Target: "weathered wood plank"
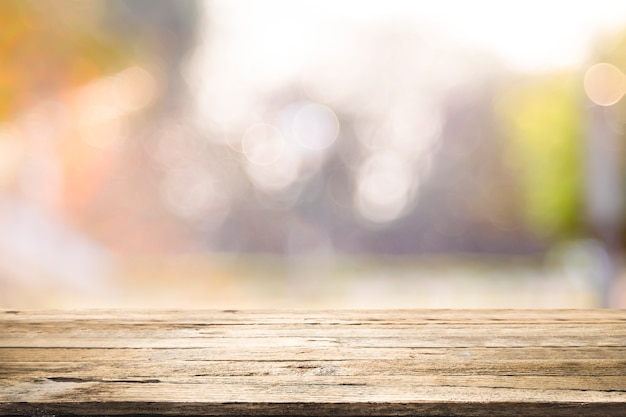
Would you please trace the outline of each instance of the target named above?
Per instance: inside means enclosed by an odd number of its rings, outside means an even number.
[[[0,311],[0,414],[7,415],[302,415],[372,416],[377,415],[626,415],[626,311],[614,310],[485,310],[467,311],[445,310],[395,311],[45,311],[23,312]]]

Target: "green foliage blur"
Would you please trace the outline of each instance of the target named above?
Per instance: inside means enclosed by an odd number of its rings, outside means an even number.
[[[549,239],[567,239],[579,236],[584,230],[583,193],[583,136],[581,91],[579,78],[569,73],[533,77],[508,88],[500,98],[497,110],[509,142],[508,151],[505,156],[517,173],[523,195],[525,219],[538,237]]]

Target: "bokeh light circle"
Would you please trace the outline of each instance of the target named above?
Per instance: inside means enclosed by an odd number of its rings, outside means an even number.
[[[336,139],[339,133],[339,122],[337,117],[333,111],[329,108],[320,104],[310,103],[301,107],[296,114],[293,121],[293,134],[300,145],[305,148],[313,150],[321,150],[330,146]]]
[[[248,160],[254,164],[261,165],[269,165],[277,161],[283,154],[285,147],[285,141],[280,131],[272,125],[262,123],[251,126],[245,133],[242,140],[242,149],[245,156]]]
[[[626,77],[623,72],[613,65],[606,63],[599,63],[589,68],[586,73],[584,79],[584,88],[587,95],[591,101],[600,106],[610,106],[616,103],[623,97],[626,92]]]

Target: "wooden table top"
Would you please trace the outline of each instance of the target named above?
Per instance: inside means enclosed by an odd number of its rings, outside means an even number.
[[[14,311],[0,310],[0,415],[251,415],[333,416],[554,415],[626,415],[626,310],[404,310],[340,311]]]

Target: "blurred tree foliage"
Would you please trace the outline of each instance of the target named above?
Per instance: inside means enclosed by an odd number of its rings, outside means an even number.
[[[523,195],[525,218],[532,229],[540,238],[555,239],[566,239],[580,235],[584,223],[583,202],[583,127],[581,120],[580,81],[571,74],[553,74],[535,77],[508,89],[498,101],[498,111],[504,124],[504,132],[509,136],[510,144],[506,157],[519,176]]]
[[[58,2],[47,0],[32,1],[18,0],[2,0],[0,6],[0,120],[9,119],[37,98],[51,94],[58,94],[74,86],[83,84],[104,74],[119,70],[128,57],[130,51],[125,42],[106,31],[102,22],[103,10],[106,6],[106,2],[77,0],[64,3],[64,7],[58,7]]]

